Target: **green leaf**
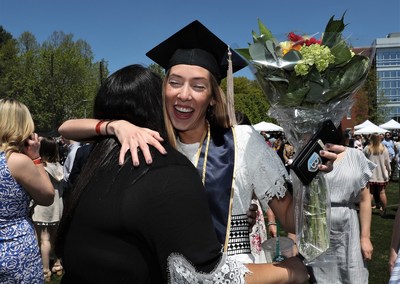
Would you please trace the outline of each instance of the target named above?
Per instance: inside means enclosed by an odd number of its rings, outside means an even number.
[[[271,81],[280,81],[284,82],[289,83],[288,79],[286,79],[286,78],[272,75],[270,77],[269,75],[267,79]]]
[[[369,69],[370,67],[368,58],[363,56],[355,55],[350,62],[343,66],[339,68],[333,69],[327,78],[330,82],[330,86],[325,95],[327,101],[335,101],[339,100],[348,94],[354,92],[362,83],[368,74]]]
[[[274,37],[267,27],[262,23],[260,19],[258,19],[258,24],[261,36],[262,35],[264,39],[265,40],[270,40],[274,39]]]
[[[340,41],[341,37],[341,34],[345,27],[344,22],[344,18],[345,12],[340,20],[334,20],[334,16],[331,17],[325,29],[322,40],[322,44],[327,46],[331,48]]]
[[[263,61],[275,59],[273,57],[261,43],[253,43],[249,48],[249,53],[252,59],[252,60]]]
[[[299,51],[295,50],[291,50],[283,56],[283,60],[293,62],[297,62],[302,59],[301,53]]]
[[[306,96],[304,100],[305,103],[317,104],[323,102],[324,99],[323,94],[324,89],[322,84],[313,81],[309,81],[309,87],[310,87],[309,91]]]
[[[240,49],[235,49],[236,53],[237,52],[246,59],[249,60],[251,60],[252,59],[249,52],[249,48],[238,48]]]
[[[278,59],[275,53],[276,46],[275,43],[271,40],[267,40],[265,43],[266,48],[271,56],[273,57],[276,62]]]
[[[335,65],[340,65],[349,61],[352,57],[351,51],[347,45],[344,40],[340,40],[338,44],[337,44],[331,48],[331,52],[335,57]]]
[[[304,87],[298,89],[292,92],[287,92],[283,97],[282,95],[279,101],[280,105],[287,107],[296,106],[302,105],[304,99],[306,95],[309,91],[309,87],[308,86],[304,86]]]

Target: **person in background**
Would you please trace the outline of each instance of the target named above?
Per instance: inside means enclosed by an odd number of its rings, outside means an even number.
[[[387,149],[389,154],[389,158],[390,164],[392,170],[390,175],[390,179],[388,180],[392,180],[392,175],[393,175],[396,164],[396,160],[395,158],[397,154],[398,151],[396,147],[395,143],[392,138],[391,132],[386,132],[383,141],[382,139],[382,143]]]
[[[389,154],[387,149],[381,142],[381,137],[377,134],[372,134],[370,137],[369,144],[365,147],[363,151],[366,157],[378,166],[373,170],[372,175],[369,181],[369,186],[370,192],[373,196],[375,203],[376,208],[380,209],[382,213],[382,217],[386,215],[386,211],[387,199],[385,189],[386,185],[389,181],[391,170],[389,159]]]
[[[264,138],[267,145],[272,148],[273,146],[271,142],[270,141],[270,134],[266,133],[265,131],[261,131],[260,133],[263,137]]]
[[[64,169],[64,178],[65,182],[67,182],[69,178],[70,173],[72,169],[77,149],[80,147],[80,142],[75,141],[64,137],[62,137],[67,149],[67,156],[63,165]]]
[[[349,131],[346,131],[344,134],[346,142],[347,141],[344,145],[348,147],[354,148],[354,144],[355,140],[354,138]]]
[[[307,280],[307,272],[300,259],[293,257],[278,264],[245,265],[232,257],[221,253],[221,247],[214,230],[205,191],[198,173],[189,160],[171,146],[167,138],[161,145],[169,153],[165,156],[153,147],[149,148],[152,160],[152,164],[147,164],[143,151],[135,152],[141,163],[134,166],[129,154],[120,166],[118,162],[122,145],[113,137],[109,137],[111,121],[124,119],[141,127],[148,127],[154,129],[163,136],[167,137],[162,112],[162,80],[156,73],[139,65],[130,65],[119,70],[108,77],[102,85],[95,99],[94,114],[98,120],[93,130],[93,135],[106,135],[97,141],[78,179],[60,226],[57,251],[62,257],[65,270],[61,283],[167,283],[216,283],[220,281],[227,283],[302,283]]]
[[[59,161],[59,154],[58,145],[54,138],[50,137],[41,137],[40,141],[41,145],[40,150],[40,154],[45,169],[52,183],[55,193],[54,202],[49,206],[34,205],[33,213],[32,217],[40,244],[40,248],[46,282],[50,282],[51,278],[52,272],[58,275],[62,275],[62,266],[59,259],[56,259],[51,270],[50,269],[50,260],[52,255],[55,236],[62,214],[63,209],[62,192],[62,182],[64,175],[63,168]]]
[[[330,235],[330,242],[329,249],[320,256],[315,259],[311,265],[312,270],[315,281],[311,283],[324,283],[328,284],[337,283],[342,283],[363,284],[368,283],[369,276],[366,261],[372,259],[373,246],[370,239],[371,217],[371,199],[369,191],[367,187],[368,182],[376,165],[365,157],[361,151],[351,147],[346,147],[345,151],[339,154],[333,165],[333,170],[325,175],[329,190],[331,206],[330,217],[331,222]],[[340,133],[344,134],[339,126]],[[344,137],[342,137],[342,143],[344,143]]]
[[[355,134],[354,147],[355,148],[362,151],[363,149],[363,145],[362,136],[358,134],[356,136]]]
[[[293,161],[294,156],[295,152],[294,153],[294,148],[290,143],[288,140],[286,140],[284,146],[283,154],[284,164],[289,175],[290,173],[290,167]]]
[[[84,166],[91,151],[93,147],[93,143],[85,143],[85,144],[79,147],[76,152],[72,169],[71,170],[69,177],[69,191],[68,195],[65,195],[64,199],[66,199],[65,202],[68,202],[68,199],[74,189],[74,186],[79,175]]]
[[[29,215],[29,205],[32,198],[36,204],[47,206],[54,202],[54,189],[42,163],[40,155],[40,142],[38,136],[34,131],[34,122],[28,109],[24,104],[12,99],[0,99],[0,106],[0,283],[43,283],[44,275],[42,262],[33,223]]]

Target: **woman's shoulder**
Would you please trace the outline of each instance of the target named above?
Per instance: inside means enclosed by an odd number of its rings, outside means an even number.
[[[28,162],[29,163],[32,163],[32,160],[26,155],[21,153],[13,152],[15,153],[11,153],[7,160],[7,164],[11,167],[22,168],[26,166]]]

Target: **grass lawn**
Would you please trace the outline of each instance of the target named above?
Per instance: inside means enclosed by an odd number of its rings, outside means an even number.
[[[369,277],[369,283],[374,283],[378,284],[383,283],[388,283],[389,278],[388,263],[389,251],[391,236],[393,228],[393,224],[399,200],[399,182],[392,182],[387,186],[386,192],[388,201],[387,216],[382,218],[379,213],[379,210],[373,209],[372,215],[371,234],[371,241],[374,247],[372,261],[369,262],[368,267],[370,276]]]
[[[369,283],[380,284],[387,284],[389,279],[388,264],[389,249],[391,236],[393,227],[393,223],[399,201],[399,182],[391,182],[387,187],[386,191],[388,202],[387,216],[381,218],[379,210],[373,209],[372,215],[371,234],[371,240],[374,247],[373,256],[372,260],[368,264],[369,274],[370,272]],[[61,276],[52,276],[52,284],[60,283]]]

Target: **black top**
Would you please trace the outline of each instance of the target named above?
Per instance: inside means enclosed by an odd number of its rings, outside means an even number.
[[[154,150],[153,164],[148,167],[142,159],[140,168],[134,168],[129,158],[122,167],[118,166],[118,153],[113,154],[111,166],[98,169],[81,196],[65,239],[63,255],[63,265],[66,270],[61,283],[167,283],[167,258],[173,252],[182,254],[201,271],[210,272],[217,264],[221,256],[221,248],[214,231],[204,189],[196,169],[184,156],[167,145],[168,154],[163,156]]]

